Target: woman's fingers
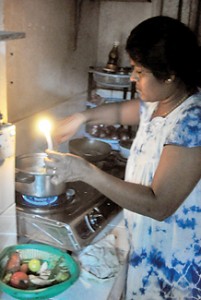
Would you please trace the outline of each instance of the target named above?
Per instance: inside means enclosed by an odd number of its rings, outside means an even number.
[[[58,184],[62,182],[83,180],[82,179],[84,175],[85,177],[86,172],[85,170],[89,163],[82,158],[77,156],[73,154],[61,153],[50,150],[46,150],[47,155],[49,155],[45,158],[45,162],[47,173],[47,174],[52,175],[51,182],[55,184]]]
[[[52,183],[55,185],[57,185],[63,182],[64,182],[64,180],[63,176],[59,175],[54,175],[53,177],[52,175],[51,182]]]

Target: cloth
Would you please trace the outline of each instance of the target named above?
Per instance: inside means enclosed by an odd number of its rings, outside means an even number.
[[[118,273],[120,265],[118,254],[117,250],[115,246],[115,237],[113,234],[109,234],[101,240],[94,244],[87,246],[79,256],[79,260],[83,269],[99,278],[104,279],[113,277]]]
[[[124,210],[125,218],[125,222],[129,235],[128,235],[131,248],[129,259],[129,263],[127,277],[127,283],[126,300],[159,300],[163,299],[174,300],[196,300],[201,299],[201,179],[194,189],[172,216],[161,222],[152,219],[126,210]],[[157,104],[158,103],[142,103],[141,108],[141,122],[135,139],[131,148],[130,155],[127,164],[125,180],[131,182],[143,184],[149,186],[151,183],[161,155],[164,145],[169,144],[174,144],[188,147],[201,146],[201,93],[198,92],[185,101],[165,118],[157,117],[150,121],[150,118]]]

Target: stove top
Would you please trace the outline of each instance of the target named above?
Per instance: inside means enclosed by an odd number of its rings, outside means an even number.
[[[93,207],[99,200],[103,196],[97,190],[86,184],[82,182],[78,181],[79,182],[67,183],[66,193],[58,196],[57,197],[55,202],[54,199],[49,201],[45,198],[44,199],[38,198],[34,198],[33,202],[28,199],[32,199],[32,197],[26,196],[16,192],[16,201],[17,209],[24,212],[32,214],[32,213],[36,214],[45,215],[51,216],[51,218],[59,218],[59,221],[64,221],[68,215],[68,218],[76,218],[84,211],[88,208]],[[72,197],[68,197],[69,191],[75,191],[75,195]],[[38,201],[44,202],[44,205],[38,205]]]
[[[16,192],[16,200],[18,231],[19,237],[26,237],[39,242],[43,242],[49,244],[68,250],[75,251],[79,250],[86,245],[107,225],[109,221],[121,211],[121,207],[120,207],[88,184],[78,181],[80,182],[68,182],[66,192],[63,194],[55,197],[39,198],[30,197]],[[114,152],[104,161],[98,162],[97,165],[103,170],[120,178],[123,178],[125,169],[125,160],[120,160],[118,153]]]

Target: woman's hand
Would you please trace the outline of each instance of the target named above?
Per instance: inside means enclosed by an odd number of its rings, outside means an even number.
[[[72,115],[71,115],[60,121],[54,131],[53,135],[56,142],[60,144],[60,143],[64,142],[69,139],[77,132],[81,125],[85,123],[86,119],[83,113],[76,113]]]
[[[88,174],[88,169],[90,165],[87,161],[80,157],[72,154],[62,153],[57,152],[48,150],[46,150],[46,152],[48,156],[49,157],[45,158],[45,163],[48,175],[52,175],[51,182],[56,185],[57,185],[63,182],[67,182],[82,181],[84,176]]]

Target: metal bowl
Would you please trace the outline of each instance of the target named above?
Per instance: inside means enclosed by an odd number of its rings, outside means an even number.
[[[95,162],[100,161],[106,158],[110,153],[112,148],[111,147],[108,143],[100,141],[100,140],[84,138],[77,138],[79,139],[74,139],[69,142],[69,151],[74,154],[82,157],[87,160],[91,162]]]
[[[132,140],[127,140],[123,141],[120,141],[119,147],[120,149],[120,153],[123,158],[127,159],[129,157],[130,153],[130,149],[132,144]]]
[[[102,70],[94,70],[93,73],[93,77],[95,82],[99,85],[105,87],[124,88],[129,88],[131,84],[130,81],[130,75],[128,74],[116,74],[118,73],[113,74],[101,71]]]

